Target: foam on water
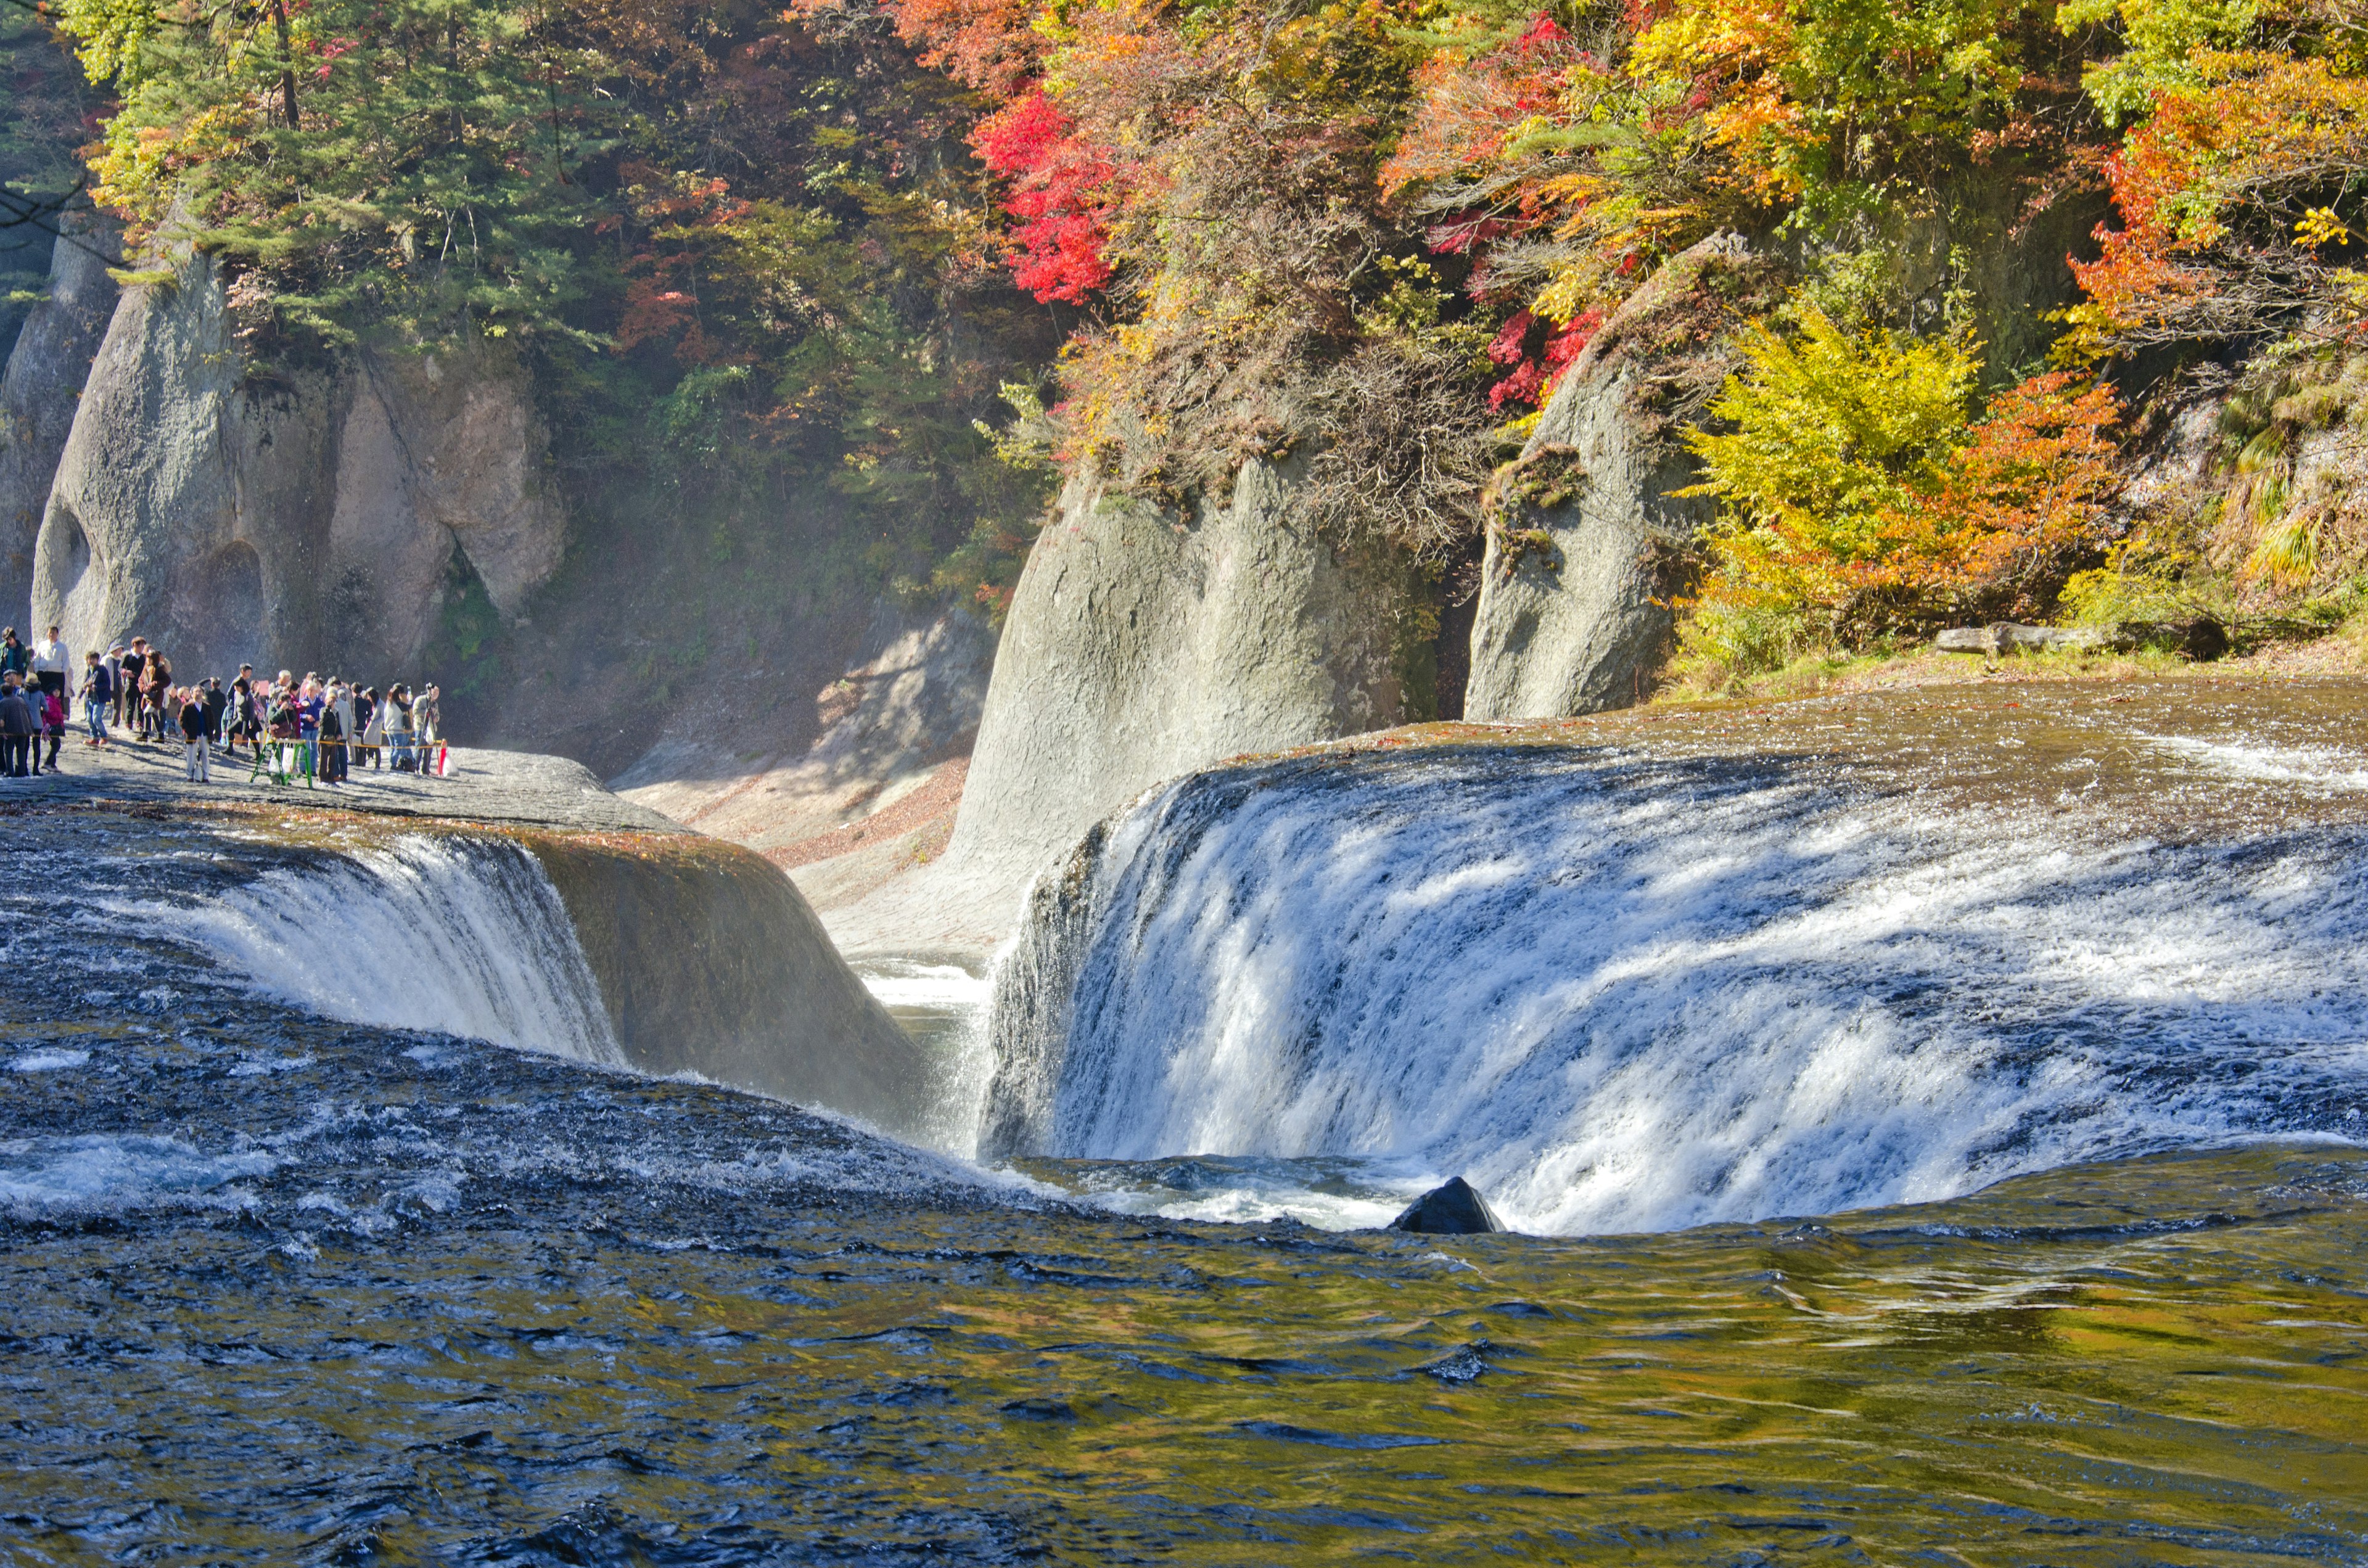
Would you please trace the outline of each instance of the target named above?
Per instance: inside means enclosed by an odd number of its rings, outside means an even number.
[[[2332,747],[2283,747],[2209,741],[2190,736],[2148,736],[2151,743],[2168,752],[2227,776],[2259,781],[2298,784],[2327,790],[2347,792],[2368,791],[2368,766],[2356,755]]]
[[[234,1183],[270,1173],[280,1163],[275,1154],[256,1149],[211,1154],[176,1138],[136,1134],[90,1134],[54,1139],[23,1140],[0,1145],[0,1208],[27,1218],[77,1212],[112,1212],[157,1208],[242,1208],[249,1200]]]
[[[2357,1133],[2368,1097],[2368,859],[2353,830],[2214,847],[2078,842],[2033,818],[1943,819],[1903,803],[1850,805],[1778,768],[1726,778],[1643,777],[1634,760],[1542,762],[1480,754],[1386,765],[1271,767],[1181,780],[1115,824],[1079,892],[1040,888],[1019,941],[998,972],[987,1142],[992,1152],[1138,1161],[1177,1155],[1380,1157],[1470,1177],[1520,1228],[1563,1233],[1644,1230],[1947,1198],[2014,1174],[2148,1148],[2293,1132]]]
[[[982,1007],[991,995],[991,982],[962,966],[889,958],[860,960],[853,966],[870,992],[887,1008],[950,1010]]]
[[[264,993],[345,1022],[439,1032],[607,1065],[625,1063],[597,984],[557,891],[531,853],[507,840],[413,835],[379,847],[351,850],[300,869],[279,869],[200,902],[142,904],[136,910],[158,933],[204,952]]]
[[[47,1049],[19,1054],[9,1062],[10,1071],[20,1073],[39,1073],[66,1070],[85,1065],[89,1060],[89,1051],[74,1049]]]
[[[1182,1158],[1144,1162],[1028,1161],[1029,1173],[1042,1177],[1055,1189],[1115,1212],[1206,1221],[1254,1223],[1286,1218],[1326,1231],[1382,1229],[1440,1178],[1436,1174],[1392,1163],[1348,1159]]]

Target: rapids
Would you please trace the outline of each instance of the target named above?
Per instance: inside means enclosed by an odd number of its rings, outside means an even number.
[[[1471,1178],[1518,1229],[1561,1233],[1653,1230],[1952,1198],[2008,1176],[2097,1159],[2268,1136],[2368,1135],[2368,829],[2352,818],[2368,757],[2343,747],[2283,745],[2274,703],[2255,705],[2270,742],[2164,733],[2163,700],[2028,690],[1927,736],[1923,778],[1968,778],[1999,751],[2031,751],[2024,790],[1973,798],[1872,778],[1880,749],[1848,742],[1848,705],[1797,705],[1738,756],[1692,735],[1618,733],[1615,744],[1506,744],[1464,733],[1449,744],[1246,763],[1182,778],[1110,822],[1040,887],[996,989],[986,1153],[1133,1162],[1190,1154],[1272,1159],[1348,1158]],[[2198,764],[2254,796],[2253,827],[2124,818],[2120,796],[2175,800]],[[1896,745],[1913,716],[1868,700],[1883,746]],[[1800,748],[1805,724],[1844,729]]]
[[[907,1141],[600,1049],[603,969],[700,897],[700,865],[668,850],[634,921],[589,897],[612,873],[498,832],[81,807],[16,812],[0,931],[0,1562],[510,1564],[1536,1562],[2260,1564],[2368,1560],[2368,1157],[2357,1148],[2362,736],[2247,698],[2245,731],[2022,693],[2017,713],[1835,708],[1601,722],[1523,747],[1497,733],[1240,766],[1156,796],[1036,892],[1036,922],[987,982],[940,961],[873,961],[863,979],[912,1033],[934,1113]],[[1452,1163],[1533,1226],[1626,1233],[1417,1238],[1368,1229]],[[975,1163],[980,1140],[1052,1128],[1051,1152]]]

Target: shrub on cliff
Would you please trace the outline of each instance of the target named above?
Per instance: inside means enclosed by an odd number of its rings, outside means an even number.
[[[1410,13],[1395,5],[1237,5],[1178,11],[1146,3],[1016,11],[914,0],[893,7],[898,29],[969,82],[1006,96],[972,138],[986,167],[1004,180],[1005,255],[1017,280],[1042,301],[1088,306],[1060,358],[1062,461],[1123,489],[1176,505],[1226,493],[1244,461],[1297,452],[1306,460],[1295,497],[1309,520],[1341,540],[1377,537],[1418,552],[1440,551],[1470,531],[1489,459],[1485,348],[1496,327],[1444,283],[1387,212],[1375,171],[1403,117],[1415,52],[1400,34]]]
[[[1707,542],[1708,571],[1681,632],[1684,653],[1700,676],[1767,670],[1815,647],[1861,646],[1879,636],[1969,619],[2044,613],[2070,572],[2094,556],[2106,540],[2108,506],[2119,485],[2112,434],[2120,412],[2114,392],[2060,371],[2032,378],[1993,397],[1979,420],[1969,418],[1980,363],[1970,344],[1882,330],[1846,331],[1813,307],[1801,307],[1797,339],[1762,329],[1746,346],[1747,365],[1710,408],[1723,425],[1691,438],[1706,474],[1697,492],[1719,497],[1724,520]]]

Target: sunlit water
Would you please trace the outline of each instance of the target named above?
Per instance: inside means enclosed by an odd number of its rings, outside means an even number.
[[[1438,1172],[1403,1156],[1161,1153],[1149,1159],[1026,1159],[998,1172],[711,1085],[633,1077],[555,1038],[537,1052],[335,1018],[347,969],[280,947],[268,878],[320,868],[228,829],[86,812],[10,818],[21,873],[0,892],[0,1224],[7,1292],[0,1324],[0,1562],[615,1563],[1064,1562],[2362,1563],[2368,1549],[2368,1155],[2328,1135],[2168,1151],[2031,1173],[1947,1201],[1624,1236],[1421,1238],[1370,1230]],[[920,963],[876,966],[866,979],[934,1050],[950,1085],[978,1082],[982,976]],[[378,844],[381,881],[305,908],[330,928],[404,875],[402,898],[490,919],[434,857]],[[421,948],[395,937],[344,944],[364,985],[420,986]],[[2340,1131],[2348,1088],[2330,1069],[2276,1100]],[[540,980],[472,971],[489,1029]],[[499,901],[532,947],[537,894],[514,888]],[[934,1141],[959,1150],[976,1118],[957,1107]],[[214,911],[173,938],[155,911]]]

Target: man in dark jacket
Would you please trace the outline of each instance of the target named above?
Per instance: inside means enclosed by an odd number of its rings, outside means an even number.
[[[12,670],[0,676],[0,777],[28,778],[32,739],[40,728],[39,722],[24,694],[19,675]]]
[[[223,735],[223,717],[228,705],[228,697],[219,677],[209,676],[202,685],[202,701],[207,736],[211,745],[222,745]]]
[[[111,667],[95,652],[86,654],[84,678],[79,690],[85,701],[85,715],[89,733],[85,744],[103,747],[108,743],[108,720],[115,688],[115,676]]]

